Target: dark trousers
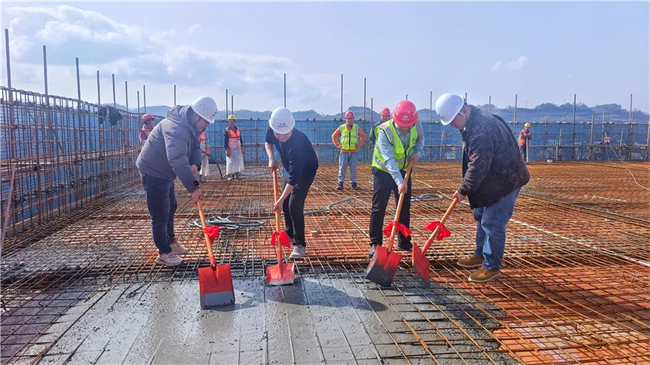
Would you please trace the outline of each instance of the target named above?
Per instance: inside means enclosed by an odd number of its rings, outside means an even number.
[[[383,239],[384,218],[389,199],[394,193],[396,206],[399,198],[398,188],[390,174],[377,169],[373,167],[373,196],[370,221],[370,228],[369,232],[371,244],[382,245]],[[399,222],[410,228],[410,213],[411,193],[412,183],[409,177],[407,193],[405,195],[400,215]],[[410,237],[404,237],[400,232],[398,235],[399,245],[405,247],[410,247]],[[401,175],[404,177],[406,171],[401,171]]]
[[[174,182],[156,178],[142,174],[142,184],[144,188],[147,201],[147,205],[150,215],[152,226],[152,231],[155,244],[160,254],[170,253],[172,250],[170,246],[175,237],[174,230],[174,217],[177,207],[177,202],[174,189]]]
[[[316,174],[315,172],[313,174],[306,176],[295,185],[293,190],[287,199],[285,199],[283,206],[286,228],[285,230],[288,236],[291,238],[295,245],[301,245],[306,246],[304,216],[304,209],[305,201]],[[284,174],[287,179],[289,174]],[[286,186],[286,178],[283,186]]]

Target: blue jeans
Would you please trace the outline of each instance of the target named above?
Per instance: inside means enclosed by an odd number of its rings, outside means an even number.
[[[352,184],[357,184],[357,168],[358,152],[340,152],[339,159],[339,164],[338,183],[344,183],[347,172],[348,164],[350,167],[350,180]]]
[[[517,197],[521,189],[517,189],[490,206],[474,209],[474,217],[477,222],[476,245],[476,250],[474,255],[478,257],[484,257],[483,266],[492,271],[500,270],[504,254],[506,235],[506,227],[508,222],[512,215]]]
[[[174,182],[156,178],[142,174],[142,184],[144,188],[147,201],[147,205],[150,215],[152,226],[152,231],[155,244],[160,254],[170,253],[172,250],[170,246],[175,237],[174,230],[174,217],[177,207],[177,202],[174,189]]]

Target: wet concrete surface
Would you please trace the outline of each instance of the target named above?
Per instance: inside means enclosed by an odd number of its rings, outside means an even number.
[[[498,345],[484,329],[491,323],[477,323],[475,318],[481,317],[476,305],[467,302],[467,297],[457,295],[458,291],[433,285],[428,288],[406,286],[385,290],[363,279],[363,272],[354,277],[347,273],[298,276],[293,286],[266,286],[262,278],[235,278],[236,305],[210,310],[200,310],[198,280],[193,278],[177,281],[119,284],[71,308],[47,333],[59,338],[40,360],[40,364],[347,364],[455,364],[465,362],[473,364],[516,363],[498,352]],[[486,304],[485,310],[498,316],[498,309]]]

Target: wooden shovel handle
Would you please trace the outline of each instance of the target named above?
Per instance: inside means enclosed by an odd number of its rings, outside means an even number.
[[[277,169],[273,169],[272,175],[273,179],[274,195],[275,200],[274,203],[278,201],[279,197],[279,191],[278,193],[279,188],[277,178]],[[278,236],[276,243],[276,255],[278,260],[278,264],[282,264],[282,252],[280,239]],[[281,231],[280,222],[280,214],[278,211],[274,211],[275,215],[276,231],[279,232]]]
[[[210,261],[212,267],[216,267],[216,261],[215,259],[211,241],[209,235],[204,231],[203,231],[205,243],[207,248]],[[200,199],[197,201],[197,205],[200,217],[202,227],[204,230],[207,226],[207,225],[205,217],[202,206],[202,203]]]
[[[443,216],[440,222],[441,224],[435,228],[435,229],[431,234],[429,238],[423,248],[422,250],[423,254],[430,246],[439,232],[441,228],[441,227],[446,221],[454,208],[458,202],[458,198],[454,198],[451,203],[447,210]]]
[[[399,219],[405,195],[405,193],[401,193],[399,196],[398,204],[395,215],[394,222],[400,222]],[[391,252],[397,232],[397,223],[392,226],[392,228],[387,249],[388,252]],[[407,185],[407,191],[408,189],[408,183],[412,169],[410,161],[407,167],[407,173],[405,174],[404,181]]]

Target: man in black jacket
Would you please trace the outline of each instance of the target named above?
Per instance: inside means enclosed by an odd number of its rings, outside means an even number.
[[[500,271],[504,253],[507,224],[512,215],[517,197],[522,186],[528,183],[530,176],[513,134],[504,120],[497,116],[467,104],[461,96],[447,93],[440,96],[436,103],[436,111],[443,125],[450,125],[461,132],[463,143],[463,181],[453,196],[460,201],[469,198],[470,205],[474,210],[474,217],[477,222],[476,247],[474,254],[458,260],[458,265],[467,268],[481,267],[469,276],[470,282],[486,282],[497,278],[501,275]]]
[[[265,141],[265,147],[269,160],[269,166],[272,170],[277,169],[278,165],[274,158],[273,150],[274,146],[278,151],[285,171],[284,176],[284,188],[278,201],[274,203],[273,211],[283,211],[285,216],[286,232],[293,242],[294,248],[289,258],[300,259],[305,255],[306,240],[305,242],[304,211],[305,201],[310,188],[315,178],[319,163],[311,142],[304,133],[294,128],[295,121],[289,109],[281,107],[274,110],[269,120],[269,127]]]

